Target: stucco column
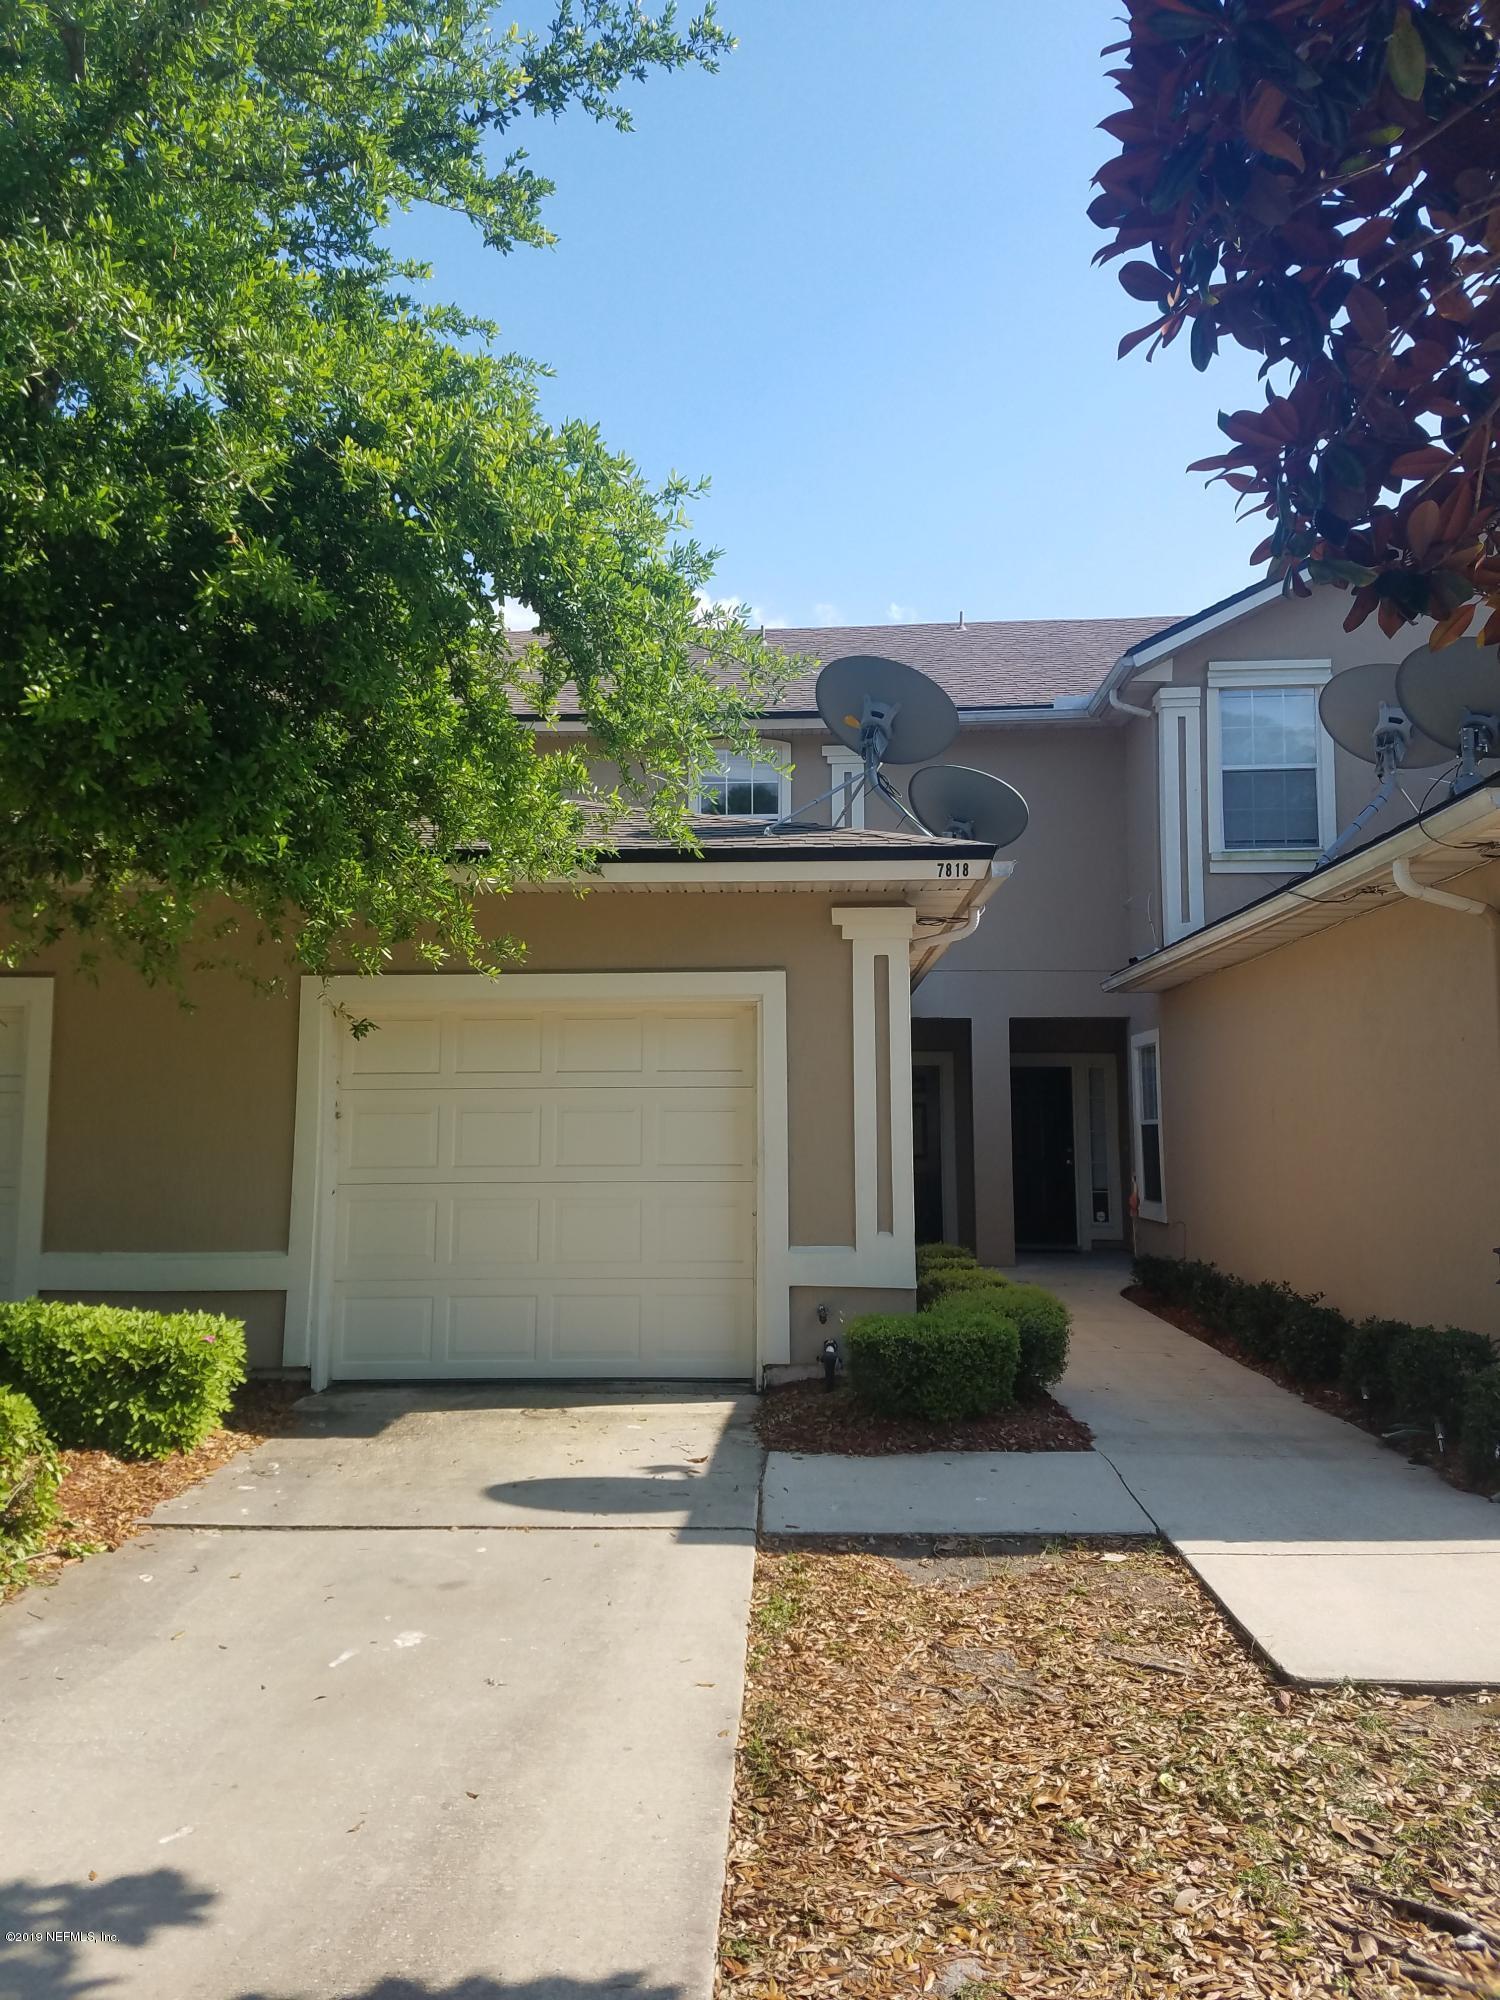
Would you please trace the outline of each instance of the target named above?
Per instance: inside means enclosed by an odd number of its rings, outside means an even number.
[[[971,1048],[974,1142],[975,1248],[981,1262],[998,1265],[1015,1263],[1014,1195],[1012,1162],[1009,1017],[1001,1012],[975,1012],[971,1019]]]
[[[859,1254],[896,1258],[903,1266],[914,1257],[914,1216],[911,1105],[911,1020],[909,955],[916,914],[904,905],[836,907],[831,915],[852,948],[852,1038],[854,1073],[853,1145],[855,1190],[855,1247]]]

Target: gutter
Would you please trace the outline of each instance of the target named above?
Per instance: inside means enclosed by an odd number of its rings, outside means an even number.
[[[1457,835],[1500,814],[1500,790],[1481,787],[1445,804],[1361,849],[1302,878],[1297,888],[1274,890],[1240,911],[1195,932],[1114,973],[1101,984],[1107,993],[1161,990],[1196,976],[1196,961],[1210,959],[1221,946],[1265,932],[1274,933],[1280,920],[1305,909],[1309,903],[1338,904],[1340,913],[1329,920],[1336,923],[1360,912],[1342,900],[1360,890],[1378,890],[1390,880],[1399,891],[1398,866],[1408,873],[1412,857],[1430,850],[1446,836]],[[1412,881],[1423,902],[1441,896],[1445,904],[1468,905],[1473,899],[1452,896]],[[1480,866],[1487,857],[1482,846],[1461,849],[1471,865]],[[1264,948],[1274,948],[1274,935]]]
[[[1493,913],[1492,906],[1482,900],[1445,891],[1432,886],[1418,883],[1412,875],[1410,859],[1404,855],[1393,860],[1391,872],[1394,885],[1402,895],[1453,912],[1474,915],[1488,915]]]
[[[990,900],[1013,873],[1016,864],[1012,861],[992,860],[986,875],[980,880],[962,905],[958,916],[940,929],[924,933],[920,929],[914,932],[912,942],[913,957],[917,960],[912,969],[911,985],[913,992],[950,947],[973,935],[978,928]]]

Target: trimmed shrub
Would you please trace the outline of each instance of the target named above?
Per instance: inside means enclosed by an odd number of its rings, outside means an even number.
[[[924,1310],[942,1298],[955,1293],[979,1292],[1011,1288],[1011,1281],[998,1271],[976,1264],[940,1263],[919,1276],[916,1301],[918,1310]]]
[[[1459,1435],[1469,1383],[1497,1360],[1495,1349],[1484,1335],[1457,1328],[1410,1327],[1405,1329],[1392,1345],[1389,1370],[1394,1408],[1400,1419],[1419,1424],[1433,1423],[1448,1439]]]
[[[49,1433],[65,1447],[105,1449],[124,1457],[158,1458],[193,1448],[222,1416],[245,1373],[244,1327],[238,1322],[203,1312],[166,1314],[116,1307],[32,1300],[0,1306],[0,1374],[32,1399]]]
[[[941,1242],[939,1243],[918,1245],[916,1249],[916,1266],[919,1277],[936,1266],[947,1265],[978,1266],[978,1259],[966,1246]]]
[[[1333,1382],[1340,1374],[1346,1341],[1352,1329],[1346,1318],[1334,1309],[1294,1294],[1281,1323],[1277,1355],[1283,1367],[1297,1379],[1319,1383]]]
[[[1368,1318],[1349,1328],[1345,1341],[1340,1373],[1340,1384],[1346,1393],[1365,1402],[1377,1413],[1388,1412],[1392,1401],[1390,1362],[1394,1343],[1410,1329],[1402,1321]]]
[[[62,1465],[33,1402],[21,1392],[0,1387],[0,1540],[24,1549],[33,1544],[56,1516]]]
[[[1264,1361],[1280,1360],[1283,1330],[1300,1300],[1287,1284],[1272,1281],[1243,1284],[1234,1290],[1223,1315],[1223,1328],[1253,1357]]]
[[[1039,1285],[1010,1283],[1003,1294],[1002,1311],[1016,1326],[1020,1341],[1015,1394],[1023,1399],[1041,1395],[1063,1375],[1068,1357],[1071,1317],[1065,1302]],[[972,1291],[958,1296],[973,1297]]]
[[[1463,1468],[1467,1477],[1485,1491],[1500,1489],[1500,1364],[1485,1367],[1470,1379],[1465,1394],[1460,1436]]]
[[[955,1296],[921,1313],[859,1316],[849,1323],[844,1337],[850,1378],[855,1393],[878,1415],[943,1423],[978,1417],[1009,1406],[1014,1400],[1021,1336],[998,1298],[975,1293]]]
[[[1159,1255],[1139,1253],[1132,1258],[1132,1270],[1133,1282],[1169,1303],[1180,1303],[1183,1280],[1183,1264],[1181,1260]]]

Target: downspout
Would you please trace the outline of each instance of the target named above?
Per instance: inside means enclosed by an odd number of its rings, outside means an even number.
[[[1150,720],[1154,718],[1154,711],[1126,701],[1120,695],[1115,687],[1108,689],[1108,701],[1110,707],[1128,716]]]
[[[1392,881],[1397,890],[1407,897],[1458,913],[1477,915],[1497,914],[1491,905],[1481,900],[1456,894],[1416,882],[1412,874],[1410,858],[1400,857],[1392,862]]]

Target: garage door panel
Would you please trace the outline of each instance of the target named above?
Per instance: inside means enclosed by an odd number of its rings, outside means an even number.
[[[552,1260],[559,1266],[621,1265],[635,1267],[642,1263],[644,1246],[643,1201],[636,1193],[622,1189],[618,1194],[590,1198],[570,1192],[555,1198]]]
[[[755,1050],[755,1017],[741,1011],[717,1016],[665,1011],[651,1019],[648,1046],[649,1065],[656,1081],[663,1084],[678,1083],[691,1087],[707,1083],[737,1084],[753,1081]]]
[[[373,1200],[361,1190],[351,1189],[341,1209],[340,1269],[367,1272],[378,1269],[395,1273],[416,1267],[429,1270],[437,1264],[439,1203],[432,1199],[411,1198],[403,1193],[394,1199]]]
[[[638,1104],[603,1105],[596,1101],[564,1100],[558,1104],[555,1116],[555,1165],[562,1168],[639,1168],[644,1165],[644,1108]]]
[[[751,1276],[754,1266],[754,1217],[737,1186],[673,1189],[655,1207],[654,1257],[667,1271],[691,1267],[702,1273],[709,1266],[726,1276]]]
[[[644,1024],[639,1014],[612,1015],[584,1013],[560,1016],[556,1026],[555,1065],[559,1077],[575,1078],[584,1074],[640,1076],[644,1065]]]
[[[339,1188],[335,1198],[335,1373],[351,1377],[459,1375],[601,1376],[660,1373],[708,1378],[751,1374],[755,1348],[756,1018],[749,1008],[534,1008],[468,1003],[462,1009],[397,1009],[360,1043],[347,1043],[338,1081]]]
[[[660,1103],[656,1108],[657,1141],[654,1156],[659,1167],[730,1168],[748,1172],[754,1161],[754,1130],[750,1103],[704,1104],[697,1098],[684,1104]]]
[[[552,1359],[560,1365],[606,1363],[624,1367],[640,1361],[643,1301],[638,1291],[586,1292],[569,1289],[553,1293]]]
[[[455,1168],[486,1167],[531,1168],[541,1165],[543,1116],[541,1104],[492,1106],[467,1100],[453,1108],[453,1164]]]
[[[447,1354],[450,1361],[469,1364],[484,1362],[502,1363],[535,1362],[538,1349],[538,1300],[534,1294],[475,1294],[454,1295],[449,1301],[449,1324]]]
[[[360,1292],[347,1294],[337,1302],[339,1359],[367,1372],[398,1365],[430,1367],[434,1359],[433,1340],[435,1301],[431,1295],[407,1296]]]
[[[382,1098],[363,1100],[356,1098],[341,1105],[341,1122],[347,1125],[347,1161],[353,1169],[401,1176],[412,1170],[437,1168],[442,1148],[442,1108],[436,1103],[389,1104]]]
[[[443,1023],[438,1015],[412,1016],[399,1014],[381,1019],[363,1037],[351,1038],[344,1065],[346,1074],[353,1078],[386,1078],[402,1074],[423,1079],[437,1076],[442,1069]]]
[[[451,1198],[451,1258],[456,1271],[472,1272],[481,1268],[508,1269],[537,1264],[541,1249],[541,1201],[527,1195],[477,1195],[466,1192]]]
[[[650,1304],[645,1359],[664,1372],[677,1372],[689,1362],[705,1367],[717,1366],[726,1374],[734,1373],[734,1364],[742,1361],[748,1343],[753,1345],[753,1289],[748,1283],[728,1288],[659,1291]]]
[[[450,1025],[451,1067],[454,1076],[490,1080],[509,1078],[533,1079],[541,1075],[543,1064],[543,1021],[541,1015],[460,1016]]]

